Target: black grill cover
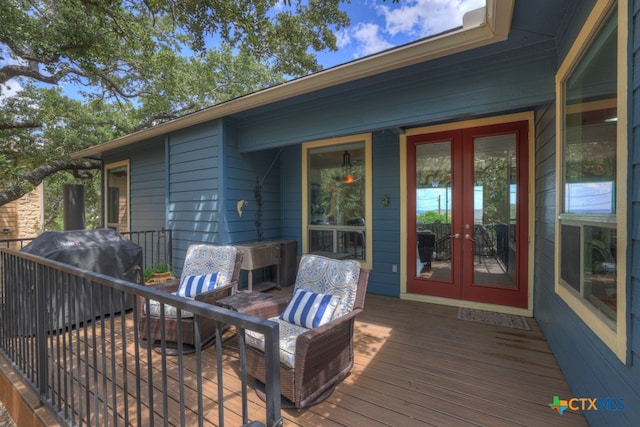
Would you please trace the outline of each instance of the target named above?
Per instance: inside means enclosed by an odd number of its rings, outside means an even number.
[[[112,229],[98,229],[94,230],[79,230],[60,232],[44,232],[21,250],[25,252],[131,282],[142,283],[142,248]],[[112,312],[118,313],[122,307],[122,291],[111,292],[108,288],[102,286],[96,289],[89,289],[71,282],[62,288],[66,290],[46,289],[46,322],[48,330],[57,330],[108,315]],[[31,335],[35,333],[35,324],[27,319],[17,323],[25,326],[16,331],[20,334]],[[16,299],[33,300],[33,287],[29,286]],[[124,310],[133,308],[134,298],[132,294],[125,294],[124,299]],[[26,312],[15,306],[16,315],[29,316]]]
[[[22,251],[121,279],[137,283],[141,283],[142,248],[112,229],[103,229],[65,231],[61,232],[45,232],[24,247]]]

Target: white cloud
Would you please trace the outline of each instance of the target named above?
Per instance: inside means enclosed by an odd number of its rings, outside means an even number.
[[[371,54],[393,47],[393,44],[384,39],[384,38],[380,31],[380,27],[376,24],[370,23],[359,23],[352,29],[352,37],[358,44],[357,50],[355,54],[356,57],[365,56]]]
[[[4,99],[13,97],[23,89],[21,85],[15,80],[11,78],[6,84],[0,84],[0,104],[4,103]]]
[[[342,49],[349,45],[352,41],[351,35],[349,29],[343,29],[335,33],[336,39],[336,44],[338,48],[338,49]]]
[[[18,93],[24,89],[16,79],[11,79],[4,83],[5,84],[0,84],[0,104],[3,104],[6,98],[10,98],[14,96]],[[0,67],[11,65],[24,65],[28,62],[14,58],[5,46],[0,46]]]
[[[360,13],[354,13],[355,16],[368,16],[362,20],[354,21],[352,15],[352,27],[336,33],[338,49],[350,51],[353,57],[357,58],[379,52],[383,50],[421,38],[440,33],[462,25],[462,18],[465,13],[486,5],[486,0],[403,0],[398,4],[376,0],[369,0],[358,6]]]
[[[408,0],[401,3],[400,7],[395,8],[385,5],[376,6],[378,11],[384,16],[386,24],[385,31],[392,36],[400,34],[408,35],[415,39],[439,33],[461,25],[463,16],[467,11],[476,9],[485,5],[485,0]]]

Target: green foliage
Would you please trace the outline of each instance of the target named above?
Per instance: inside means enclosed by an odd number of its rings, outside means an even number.
[[[345,175],[342,167],[322,169],[320,173],[321,181],[321,190],[319,196],[319,202],[321,211],[330,216],[338,216],[343,218],[341,222],[338,217],[333,219],[340,225],[351,219],[364,216],[364,206],[362,205],[364,190],[364,178],[365,171],[362,165],[352,166],[352,171],[353,175],[360,178],[353,182],[349,183],[344,182]]]
[[[446,214],[439,214],[434,211],[428,211],[423,213],[416,216],[416,220],[418,224],[432,224],[439,220],[442,223],[451,223],[451,216]]]
[[[63,193],[63,186],[66,184],[75,184],[84,186],[85,196],[85,227],[88,229],[98,228],[102,226],[102,221],[100,204],[101,196],[101,181],[99,173],[90,179],[82,179],[76,178],[68,173],[59,173],[51,176],[46,179],[44,185],[44,229],[48,231],[60,231],[64,230],[64,221],[62,213]]]
[[[171,265],[163,260],[161,260],[156,263],[146,268],[143,273],[144,281],[146,281],[150,279],[154,273],[172,273]]]
[[[2,3],[0,18],[0,167],[0,189],[12,191],[0,191],[0,205],[33,189],[34,179],[28,174],[36,168],[58,160],[69,160],[74,152],[118,137],[284,81],[285,77],[301,76],[320,69],[313,52],[336,49],[335,31],[348,24],[348,16],[338,8],[341,0],[278,1],[272,0],[230,0],[226,1],[176,0],[80,1],[74,0],[14,0]],[[69,164],[62,169],[74,171],[46,181],[45,192],[51,227],[58,228],[55,212],[51,211],[64,182],[76,183],[83,178],[93,181],[87,187],[88,223],[93,223],[93,215],[100,203],[95,174],[85,173]],[[8,95],[8,86],[22,89],[14,95]],[[207,48],[209,41],[216,41],[216,46]],[[45,176],[59,170],[41,171]]]
[[[484,162],[484,167],[480,168],[476,167],[475,180],[475,185],[482,186],[484,200],[483,219],[485,223],[497,223],[510,224],[509,189],[508,162],[506,158],[499,155],[488,155],[483,158]]]

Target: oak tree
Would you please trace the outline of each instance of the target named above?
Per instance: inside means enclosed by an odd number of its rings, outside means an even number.
[[[305,75],[320,69],[314,52],[336,49],[335,31],[349,24],[348,16],[338,8],[342,0],[203,0],[0,0],[0,189],[0,205],[19,198],[45,179],[65,170],[78,179],[94,176],[100,164],[90,160],[71,160],[70,154],[81,149],[281,82],[286,78]]]

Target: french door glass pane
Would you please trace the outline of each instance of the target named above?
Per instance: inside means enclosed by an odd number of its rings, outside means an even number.
[[[516,138],[514,134],[474,138],[474,178],[473,191],[474,221],[473,227],[474,249],[474,284],[480,284],[512,287],[515,283],[515,242],[517,186],[516,176]]]
[[[416,257],[416,277],[441,281],[451,281],[451,265],[452,261],[451,240],[452,188],[451,142],[446,141],[417,145],[416,150],[416,220],[417,240]]]

